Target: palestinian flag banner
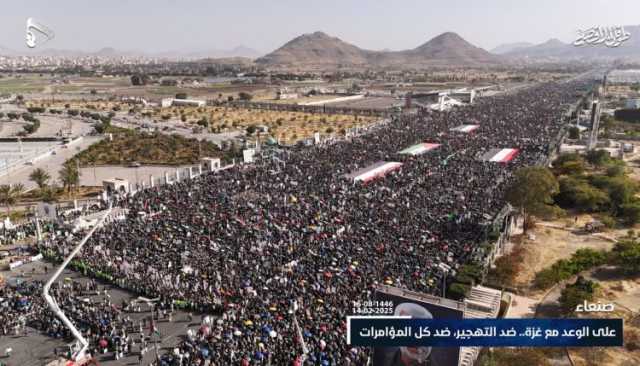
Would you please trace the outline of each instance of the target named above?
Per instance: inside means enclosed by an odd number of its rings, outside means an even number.
[[[508,148],[501,149],[497,148],[491,150],[482,156],[482,160],[486,161],[495,162],[507,163],[515,158],[519,151],[518,149]]]
[[[435,149],[440,146],[440,144],[430,143],[420,143],[415,145],[414,145],[404,149],[398,152],[399,154],[417,156],[415,155],[420,155],[432,150]]]
[[[473,131],[480,127],[480,125],[474,124],[464,124],[451,129],[453,131],[468,133]]]
[[[375,163],[357,171],[352,173],[344,176],[348,179],[352,179],[355,181],[369,182],[370,181],[377,178],[382,177],[391,171],[398,169],[403,165],[399,162],[388,162],[380,161]]]

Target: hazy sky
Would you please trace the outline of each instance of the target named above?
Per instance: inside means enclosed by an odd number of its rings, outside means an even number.
[[[47,48],[89,50],[111,47],[121,50],[135,50],[146,51],[228,49],[243,45],[264,52],[271,51],[297,35],[320,30],[366,49],[412,49],[444,31],[454,31],[477,46],[490,49],[502,43],[524,41],[539,43],[553,37],[566,41],[574,40],[577,29],[603,25],[640,25],[640,1],[636,0],[479,0],[262,0],[57,0],[28,0],[14,1],[4,0],[0,7],[0,46],[18,50],[25,50],[25,20],[32,16],[55,31],[56,38],[43,46]]]

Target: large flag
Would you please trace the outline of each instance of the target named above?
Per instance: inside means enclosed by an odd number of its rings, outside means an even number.
[[[459,126],[458,126],[451,129],[453,131],[468,133],[473,131],[477,129],[481,125],[473,124],[464,124]]]
[[[440,146],[440,144],[430,143],[421,143],[414,145],[404,149],[398,152],[399,154],[410,155],[420,155],[431,150],[435,149]]]
[[[513,160],[520,150],[516,149],[510,148],[505,148],[501,149],[497,148],[491,150],[482,156],[482,160],[487,161],[494,162],[498,162],[505,163]]]
[[[377,178],[385,175],[389,172],[397,169],[401,167],[403,163],[395,162],[388,162],[380,161],[360,170],[350,174],[344,176],[355,181],[360,181],[367,182]]]

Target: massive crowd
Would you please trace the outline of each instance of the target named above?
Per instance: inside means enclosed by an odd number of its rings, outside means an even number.
[[[68,318],[76,325],[90,345],[87,351],[90,356],[104,355],[106,359],[118,359],[129,356],[136,356],[141,360],[146,352],[150,351],[152,345],[160,336],[158,321],[171,321],[175,308],[169,301],[159,301],[152,307],[148,304],[132,301],[113,302],[107,289],[93,280],[79,282],[66,277],[62,282],[53,285],[50,293]],[[44,284],[39,281],[24,281],[15,285],[0,287],[0,336],[19,336],[28,335],[28,327],[32,327],[53,338],[69,341],[73,339],[71,332],[49,308],[42,294]],[[55,348],[55,354],[69,358],[75,349],[67,346]]]
[[[127,219],[109,224],[95,233],[80,255],[83,266],[108,277],[114,284],[141,294],[171,299],[197,310],[222,314],[211,326],[186,338],[181,347],[161,362],[170,365],[224,365],[275,364],[359,365],[367,361],[368,351],[346,346],[345,321],[354,300],[367,300],[378,283],[439,295],[442,272],[437,268],[442,262],[455,269],[479,254],[479,244],[488,238],[486,224],[504,205],[503,193],[515,168],[543,162],[562,127],[561,116],[576,99],[576,89],[585,85],[572,82],[546,84],[512,94],[483,99],[473,106],[401,117],[382,127],[338,144],[297,149],[277,160],[241,166],[188,180],[141,191],[119,203],[131,211]],[[380,160],[403,162],[402,168],[367,184],[356,183],[343,176]],[[516,159],[506,164],[484,161],[480,157],[493,148],[519,148]],[[419,142],[440,143],[437,149],[415,157],[400,155],[396,152]],[[63,238],[46,242],[43,249],[62,256],[77,242]],[[463,124],[477,124],[481,126],[470,134],[450,130]]]

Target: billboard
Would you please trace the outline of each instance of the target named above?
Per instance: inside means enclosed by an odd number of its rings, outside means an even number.
[[[392,303],[393,316],[409,316],[413,318],[434,319],[462,319],[464,315],[464,304],[452,300],[415,293],[396,288],[383,286],[377,289],[374,295],[374,302],[381,303]],[[373,366],[457,366],[459,362],[460,348],[456,347],[376,347],[373,351]]]

